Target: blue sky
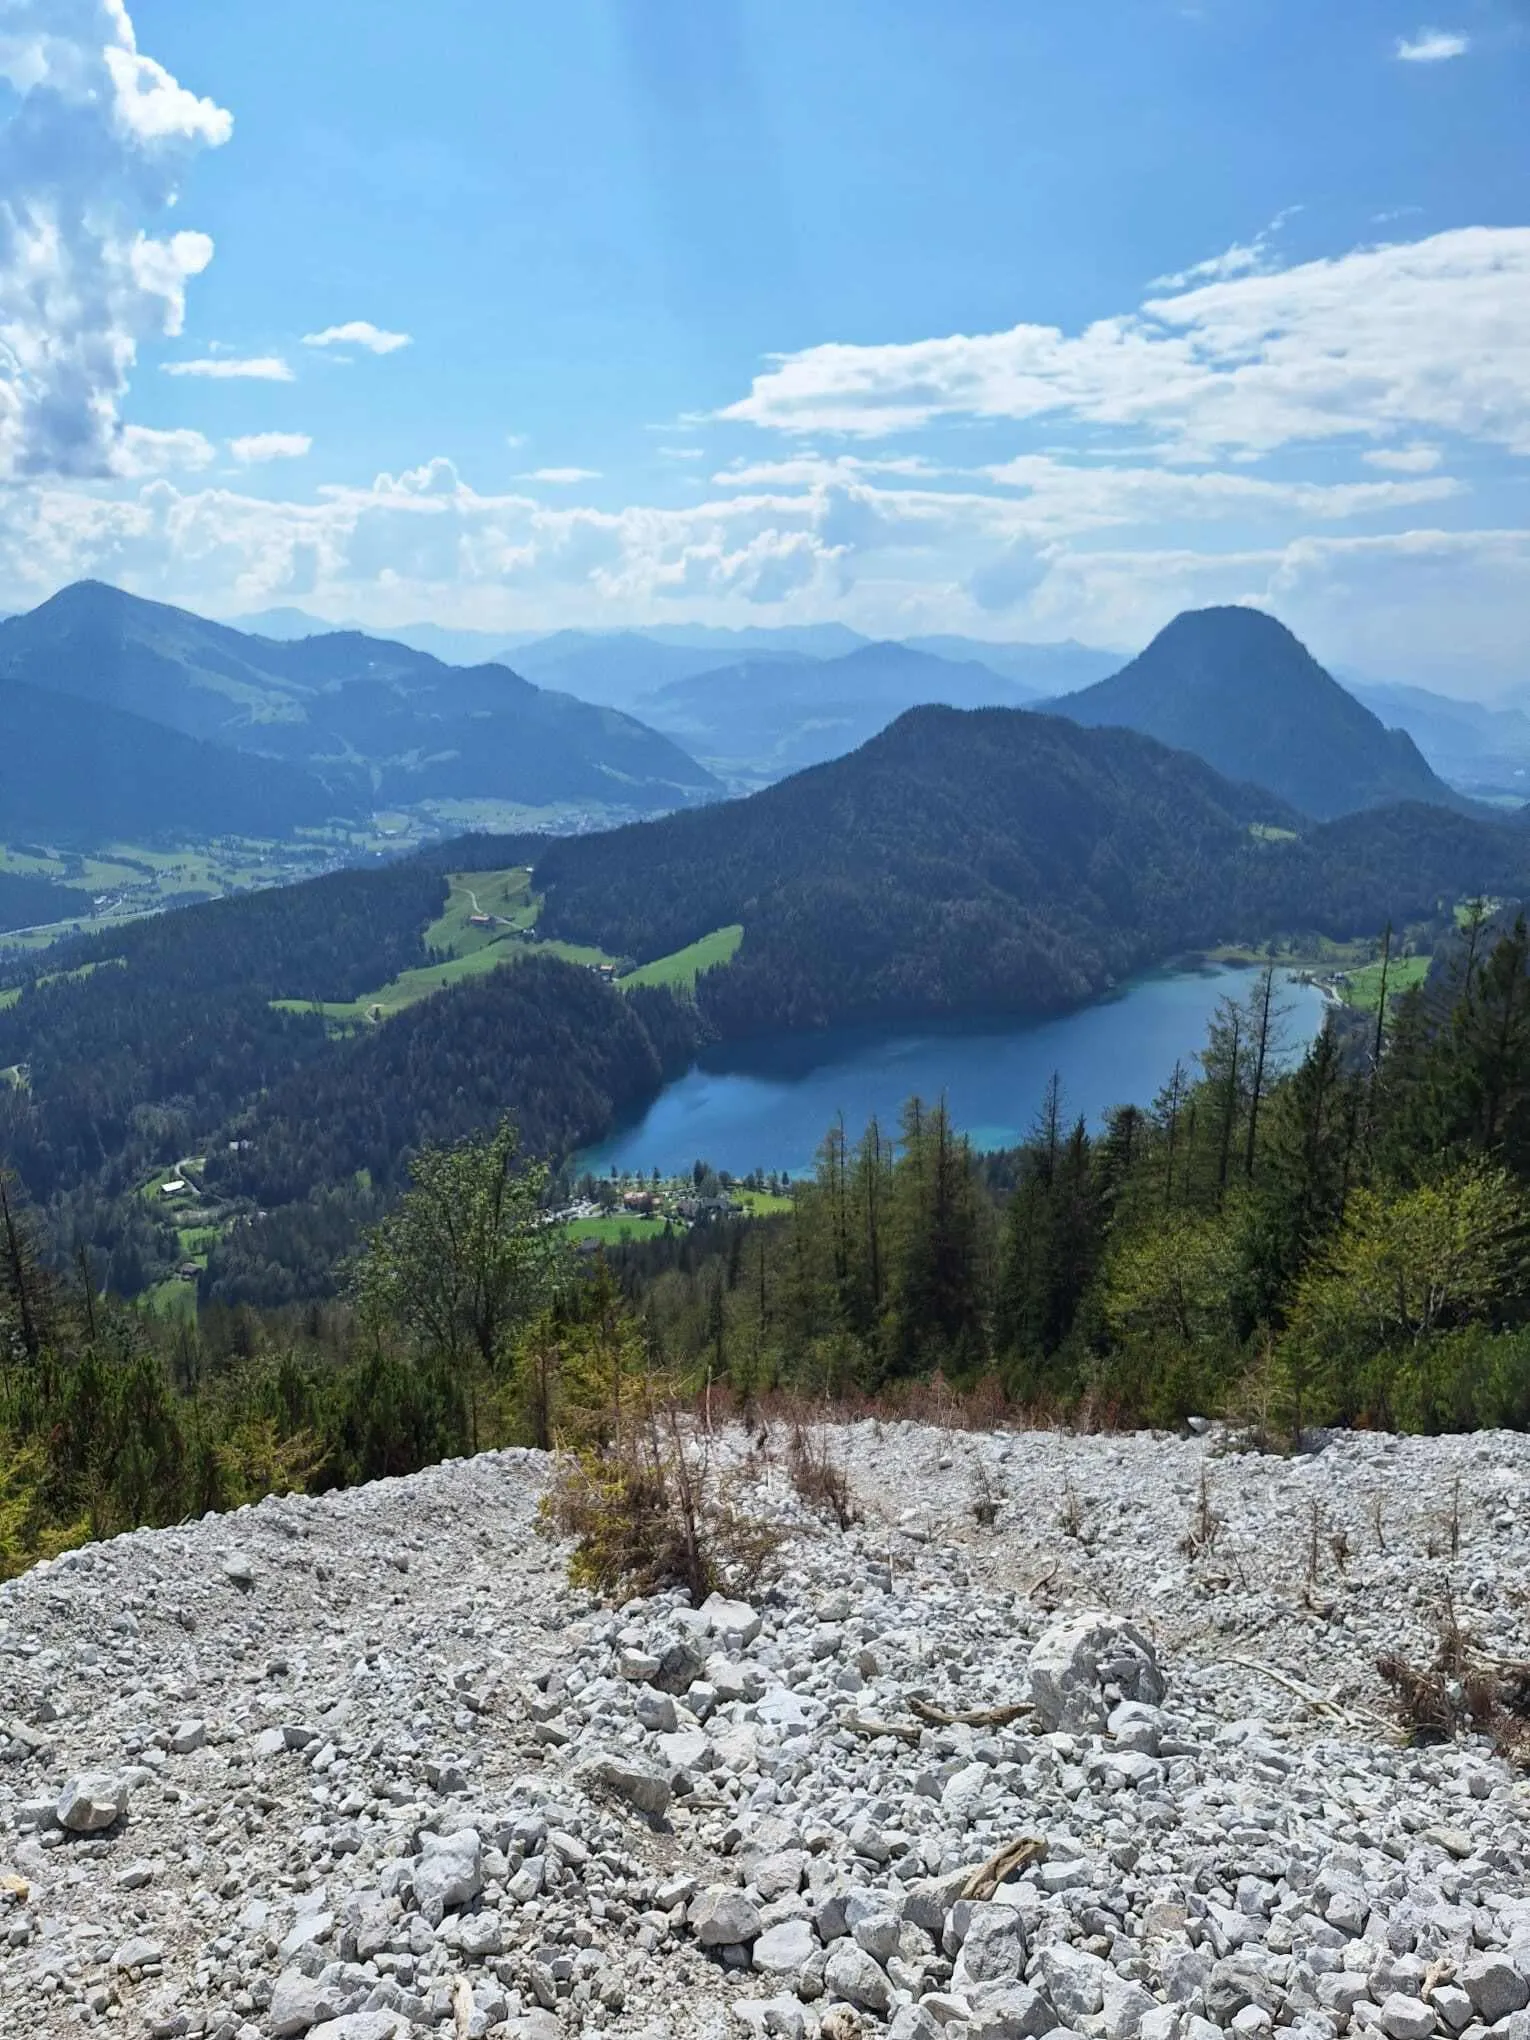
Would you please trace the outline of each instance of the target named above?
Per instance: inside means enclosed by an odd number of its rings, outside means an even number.
[[[1269,604],[1333,663],[1474,693],[1530,681],[1530,14],[1524,0],[1461,0],[1441,10],[1362,0],[1097,0],[1094,6],[927,0],[559,0],[557,7],[145,0],[5,0],[0,17],[0,407],[0,603],[19,606],[86,571],[218,614],[288,603],[381,626],[422,618],[493,629],[674,620],[757,623],[837,616],[862,628],[1138,644],[1180,606],[1230,598]]]

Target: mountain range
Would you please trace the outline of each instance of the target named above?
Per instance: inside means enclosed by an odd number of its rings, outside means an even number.
[[[1517,705],[1494,706],[1442,696],[1421,687],[1345,679],[1346,688],[1391,726],[1407,730],[1436,771],[1465,792],[1487,796],[1530,796],[1530,715]]]
[[[842,656],[820,660],[793,653],[752,659],[671,681],[639,699],[637,711],[733,783],[768,782],[856,749],[908,708],[929,704],[957,707],[1029,706],[1036,698],[1027,688],[975,661],[957,661],[900,643],[867,643]]]
[[[566,629],[549,634],[449,630],[432,624],[412,624],[392,630],[389,637],[454,663],[505,662],[540,685],[558,688],[588,700],[641,712],[645,699],[670,683],[752,661],[800,658],[832,662],[881,642],[836,622],[793,626],[726,628],[688,624],[605,631]],[[1121,655],[1069,641],[1055,643],[993,642],[947,634],[899,640],[910,649],[956,663],[978,662],[1035,698],[1071,691],[1117,670]],[[235,619],[242,628],[281,640],[331,632],[334,626],[289,607]]]
[[[1224,775],[1269,789],[1304,814],[1323,821],[1360,809],[1413,800],[1472,813],[1475,805],[1440,780],[1405,731],[1391,729],[1327,673],[1283,623],[1257,608],[1230,606],[1183,613],[1162,630],[1141,654],[1112,676],[1049,705],[1081,725],[1127,727],[1200,756]]]
[[[131,836],[177,829],[274,835],[300,823],[435,800],[488,799],[536,805],[575,803],[642,814],[716,795],[719,783],[671,740],[618,712],[537,687],[502,665],[455,667],[409,647],[347,631],[283,642],[255,636],[88,581],[65,589],[38,608],[0,624],[0,725],[9,739],[0,784],[0,834],[99,831]]]
[[[958,636],[876,644],[837,624],[731,632],[686,624],[627,633],[558,632],[512,650],[520,672],[494,660],[455,665],[417,646],[346,630],[299,634],[301,611],[262,618],[285,636],[261,636],[87,581],[65,589],[33,611],[0,622],[0,840],[36,837],[75,842],[237,834],[270,838],[329,819],[479,800],[563,810],[581,823],[658,814],[755,787],[852,751],[913,706],[1031,708],[1050,685],[1050,709],[1081,724],[1130,728],[1200,757],[1233,782],[1254,784],[1316,820],[1405,800],[1472,813],[1473,805],[1432,768],[1413,739],[1340,685],[1274,617],[1244,606],[1183,614],[1130,663],[1080,645],[985,645]],[[1517,757],[1530,769],[1530,719],[1397,689],[1372,693],[1383,713],[1426,728],[1459,767],[1477,759],[1471,784],[1511,793]],[[1503,768],[1492,778],[1476,745],[1495,748]],[[626,696],[634,714],[590,695]]]

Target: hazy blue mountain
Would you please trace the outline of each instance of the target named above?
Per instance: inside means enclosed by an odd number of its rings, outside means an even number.
[[[538,684],[564,691],[590,702],[632,710],[640,700],[672,682],[716,666],[719,658],[715,649],[665,643],[646,633],[628,632],[596,633],[566,629],[518,648],[513,654],[516,668]]]
[[[1284,625],[1260,609],[1232,606],[1181,613],[1137,657],[1112,677],[1048,705],[1083,725],[1128,727],[1200,756],[1228,778],[1266,787],[1306,814],[1322,820],[1395,802],[1419,801],[1473,812],[1474,806],[1435,775],[1406,731],[1391,729],[1327,673]]]
[[[326,780],[338,807],[408,805],[421,800],[497,799],[536,805],[577,802],[653,813],[716,793],[718,785],[674,741],[629,717],[535,685],[503,665],[453,666],[408,646],[353,632],[329,632],[283,642],[250,634],[95,583],[80,583],[0,628],[0,671],[57,696],[125,711],[200,740],[284,760]]]
[[[1030,698],[1012,682],[973,661],[958,663],[897,643],[867,644],[840,658],[819,661],[801,656],[745,660],[678,680],[640,699],[639,713],[737,783],[765,782],[852,751],[909,708],[933,703],[964,708],[1022,705]]]
[[[234,628],[285,642],[342,631],[361,631],[429,654],[447,664],[471,665],[505,660],[506,654],[519,644],[536,641],[541,632],[511,633],[453,628],[423,621],[389,628],[386,632],[371,631],[353,618],[337,624],[293,607],[278,607],[229,619]]]
[[[818,660],[840,657],[874,640],[839,622],[791,626],[715,627],[692,624],[647,626],[642,634],[660,643],[724,652],[736,657],[752,654],[798,653]]]
[[[1448,697],[1411,685],[1365,681],[1343,675],[1345,687],[1391,726],[1402,728],[1412,736],[1430,765],[1442,776],[1467,792],[1530,794],[1530,716],[1518,706],[1499,707]]]
[[[944,634],[905,639],[912,648],[955,661],[975,660],[1012,681],[1035,698],[1059,696],[1083,688],[1119,670],[1122,655],[1069,640],[1052,643],[995,643],[954,635]]]

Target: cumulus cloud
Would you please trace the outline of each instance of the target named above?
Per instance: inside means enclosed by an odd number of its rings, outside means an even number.
[[[1416,36],[1399,38],[1395,46],[1395,56],[1402,62],[1429,64],[1446,61],[1466,54],[1470,47],[1470,38],[1464,34],[1425,27]]]
[[[292,382],[295,378],[290,366],[281,356],[239,357],[216,355],[160,364],[164,373],[176,377],[216,380],[253,380],[275,382]]]
[[[1394,473],[1419,474],[1432,472],[1442,464],[1443,455],[1437,447],[1421,443],[1401,447],[1372,449],[1365,451],[1360,458],[1369,466]]]
[[[303,336],[303,345],[315,348],[327,348],[335,346],[355,346],[379,356],[392,353],[412,345],[412,336],[406,333],[382,329],[368,321],[354,320]]]
[[[1077,334],[1026,323],[1000,333],[878,345],[829,343],[778,358],[721,417],[792,434],[835,433],[878,438],[953,417],[1026,421],[1048,417],[1140,432],[1186,459],[1261,455],[1296,444],[1355,437],[1378,442],[1421,431],[1460,432],[1521,452],[1530,452],[1530,228],[1465,228],[1416,242],[1357,250],[1336,258],[1220,279],[1147,300],[1138,311],[1098,321]]]
[[[601,478],[600,471],[573,466],[548,466],[523,473],[515,477],[520,480],[555,486],[574,486]]]
[[[189,428],[157,429],[128,424],[120,430],[114,450],[113,471],[122,478],[135,479],[176,471],[195,471],[208,467],[216,455],[211,441],[199,431]]]
[[[18,102],[0,129],[0,475],[107,477],[142,458],[144,442],[126,445],[117,410],[141,342],[183,330],[186,283],[211,260],[212,242],[197,231],[152,232],[178,195],[183,173],[198,151],[225,143],[233,128],[229,113],[181,86],[161,65],[139,51],[124,0],[6,0],[0,11],[0,73]]]
[[[237,437],[229,442],[230,451],[237,462],[246,465],[307,456],[313,444],[311,436],[303,433],[272,431]]]
[[[1530,581],[1530,530],[1396,531],[1277,529],[1258,544],[1238,524],[1218,523],[1206,545],[1163,541],[1189,514],[1143,515],[1134,531],[1108,524],[1072,473],[1031,473],[1029,488],[995,485],[987,492],[885,485],[874,478],[732,493],[678,508],[636,503],[616,511],[473,490],[445,459],[359,486],[324,485],[306,500],[281,500],[162,474],[114,495],[56,483],[0,493],[0,605],[27,606],[66,581],[90,574],[195,608],[224,614],[298,600],[324,614],[358,616],[380,630],[421,615],[492,629],[654,621],[677,612],[715,622],[839,617],[874,634],[987,627],[999,615],[1010,634],[1136,646],[1180,607],[1249,600],[1273,608],[1332,662],[1466,690],[1522,679]],[[1402,476],[1402,487],[1442,479]]]

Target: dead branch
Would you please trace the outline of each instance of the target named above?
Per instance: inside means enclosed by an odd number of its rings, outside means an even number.
[[[1044,1838],[1025,1836],[1008,1843],[970,1873],[963,1884],[961,1894],[967,1900],[986,1901],[992,1898],[999,1886],[1031,1864],[1044,1860],[1048,1853],[1048,1844]]]

